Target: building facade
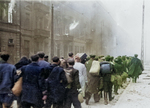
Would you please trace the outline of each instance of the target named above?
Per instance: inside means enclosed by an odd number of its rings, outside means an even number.
[[[115,55],[116,40],[115,33],[116,29],[115,28],[115,23],[105,10],[103,8],[98,1],[58,1],[32,0],[30,1],[17,1],[13,4],[11,1],[5,2],[0,2],[0,6],[3,5],[0,9],[0,51],[7,51],[11,55],[10,59],[10,63],[14,63],[18,62],[21,57],[24,56],[30,57],[31,55],[36,53],[39,51],[44,51],[46,55],[47,55],[51,58],[51,16],[54,20],[53,22],[54,50],[54,55],[60,57],[62,56],[66,58],[68,56],[68,52],[73,52],[74,54],[79,53],[87,53],[88,55],[92,54],[101,55],[109,55],[107,54]],[[53,11],[54,15],[52,17],[51,8],[53,3],[54,7]],[[13,8],[9,9],[12,5]],[[7,8],[4,7],[9,7]]]
[[[47,3],[48,2],[32,1],[17,1],[14,3],[13,3],[10,1],[4,2],[0,1],[0,4],[3,5],[4,5],[3,7],[1,6],[0,11],[0,52],[3,51],[7,52],[11,55],[10,56],[9,62],[13,64],[19,61],[19,60],[22,56],[26,56],[29,57],[33,54],[37,53],[39,51],[44,51],[48,56],[50,52],[50,22],[50,8]],[[14,5],[12,9],[12,4]],[[6,9],[4,6],[6,6],[7,6]]]

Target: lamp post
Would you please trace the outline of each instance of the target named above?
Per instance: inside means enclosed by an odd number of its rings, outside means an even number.
[[[53,10],[54,8],[52,3],[51,17],[51,60],[53,58],[54,54],[54,42],[53,29]]]
[[[144,0],[143,1],[143,7],[142,20],[142,31],[141,44],[141,61],[143,65],[144,63],[144,11],[145,7]]]

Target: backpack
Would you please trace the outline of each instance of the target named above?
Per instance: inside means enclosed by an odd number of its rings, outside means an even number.
[[[95,61],[95,59],[92,63],[92,65],[89,72],[90,74],[95,76],[99,76],[100,66],[100,65],[99,61]]]
[[[104,62],[100,64],[100,72],[103,74],[107,74],[111,73],[111,64],[108,62]]]
[[[67,82],[70,83],[74,82],[73,81],[72,76],[72,74],[71,74],[73,70],[71,68],[70,70],[64,69],[66,78],[67,78]]]

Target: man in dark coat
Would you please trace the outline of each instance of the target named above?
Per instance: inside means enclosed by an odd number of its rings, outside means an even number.
[[[28,65],[21,68],[21,69],[23,76],[22,93],[21,99],[22,107],[23,108],[30,108],[32,106],[34,108],[42,108],[44,104],[42,98],[43,97],[42,93],[45,89],[43,85],[44,84],[44,80],[41,76],[42,71],[43,73],[43,68],[38,65],[38,59],[39,59],[38,55],[33,55],[32,57],[31,55],[32,63]]]
[[[46,67],[50,66],[50,63],[46,62],[44,59],[45,53],[43,52],[39,52],[37,53],[39,57],[38,65],[42,67]]]
[[[66,97],[65,104],[64,108],[71,108],[71,104],[75,105],[74,106],[74,108],[81,108],[81,104],[78,99],[78,93],[77,89],[80,89],[81,88],[79,80],[79,71],[73,68],[74,63],[74,59],[73,58],[69,58],[67,61],[68,67],[69,68],[65,69],[65,71],[68,76],[69,77],[67,81],[68,81],[68,84],[66,92]]]
[[[19,62],[15,64],[16,69],[16,73],[15,78],[16,80],[20,78],[21,77],[22,77],[21,71],[21,67],[25,66],[31,63],[31,61],[25,56],[23,56],[19,61]],[[16,96],[17,102],[17,107],[20,108],[21,108],[21,95],[17,97]]]
[[[39,57],[38,64],[39,66],[44,68],[44,73],[43,71],[42,77],[43,75],[45,79],[47,79],[50,73],[50,69],[49,66],[50,68],[50,63],[46,62],[44,59],[45,53],[43,52],[38,52],[37,54]]]
[[[14,85],[14,76],[16,72],[16,70],[15,66],[8,63],[7,62],[8,58],[9,60],[9,54],[5,53],[3,53],[2,55],[1,53],[1,58],[2,60],[0,64],[0,105],[1,103],[0,108],[2,108],[2,104],[6,107],[4,108],[9,108],[11,105],[13,101],[13,95],[11,90]]]
[[[63,102],[65,98],[65,87],[67,83],[67,79],[66,78],[65,73],[62,67],[59,66],[60,62],[59,58],[57,57],[53,57],[53,62],[52,66],[49,67],[53,70],[50,73],[50,74],[47,80],[47,99],[45,108],[50,108],[52,104],[53,106],[53,108],[62,108],[63,106]]]

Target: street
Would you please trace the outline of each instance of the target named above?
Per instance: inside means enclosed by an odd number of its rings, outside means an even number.
[[[85,103],[82,103],[82,107],[85,108],[149,108],[150,102],[149,103],[150,95],[150,91],[149,93],[150,87],[150,75],[149,71],[144,71],[142,75],[140,75],[139,80],[138,78],[137,83],[133,83],[128,81],[129,84],[128,85],[126,88],[126,89],[121,88],[120,90],[119,88],[119,95],[115,95],[114,101],[113,99],[108,105],[104,105],[104,101],[103,98],[101,99],[99,103],[94,103],[93,97],[92,99],[91,99],[89,103],[91,105],[85,105]],[[114,97],[114,94],[113,95]]]
[[[149,108],[150,102],[149,103],[150,95],[150,91],[149,93],[150,87],[150,75],[149,71],[144,71],[142,75],[140,75],[139,80],[138,78],[137,83],[133,83],[128,79],[126,84],[123,85],[128,87],[124,88],[126,89],[120,88],[118,92],[119,94],[120,95],[116,95],[114,94],[112,95],[116,97],[110,102],[109,103],[108,105],[104,105],[104,100],[105,99],[101,98],[99,103],[94,103],[94,102],[93,98],[90,99],[89,104],[90,105],[86,105],[84,101],[82,104],[82,108],[144,108],[142,107],[147,108]],[[16,102],[15,100],[13,107],[14,108],[16,108]],[[73,106],[71,107],[73,108]]]

